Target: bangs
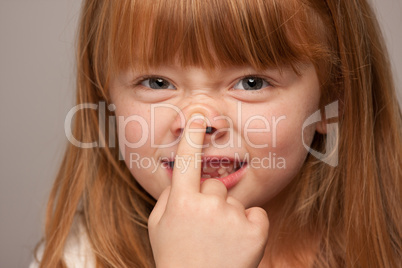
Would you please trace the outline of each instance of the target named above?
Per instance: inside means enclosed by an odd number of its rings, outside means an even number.
[[[312,7],[300,0],[145,0],[129,0],[125,1],[105,1],[104,6],[107,10],[105,27],[102,32],[105,46],[103,53],[107,55],[108,66],[117,71],[130,67],[144,69],[155,68],[161,65],[170,64],[179,64],[183,66],[195,66],[210,69],[232,65],[249,65],[258,70],[265,69],[271,67],[291,66],[295,69],[296,64],[304,62],[315,62],[329,57],[329,50],[322,21]]]

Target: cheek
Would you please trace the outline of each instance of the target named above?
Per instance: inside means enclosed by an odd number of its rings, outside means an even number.
[[[250,121],[250,119],[244,121],[244,139],[249,149],[253,152],[254,156],[261,159],[270,156],[274,156],[284,162],[287,170],[299,170],[307,155],[308,151],[305,147],[310,145],[314,136],[315,130],[315,124],[311,125],[303,129],[303,125],[306,119],[315,111],[318,106],[317,102],[304,103],[303,105],[288,102],[285,104],[272,105],[271,107],[275,114],[268,111],[262,107],[259,109],[254,108],[255,114],[263,115],[266,120],[263,120],[262,117],[253,117],[257,119]],[[251,124],[246,124],[248,120]],[[252,131],[247,132],[247,128]]]
[[[152,128],[149,111],[146,106],[141,109],[116,109],[117,123],[117,130],[119,146],[121,154],[124,155],[124,162],[137,182],[151,195],[155,198],[158,198],[162,190],[168,185],[168,181],[160,181],[152,179],[159,164],[154,156],[154,150],[151,143],[151,134]],[[137,107],[141,107],[139,104]]]
[[[120,124],[118,124],[119,130],[118,129],[119,137],[119,141],[126,145],[131,145],[131,147],[135,147],[136,148],[145,143],[148,137],[149,129],[147,122],[137,117],[131,116],[133,117],[126,119],[131,121],[120,122]]]
[[[286,154],[290,154],[301,149],[305,150],[303,143],[306,145],[310,145],[315,132],[315,125],[311,125],[307,127],[303,128],[305,117],[295,116],[288,116],[288,117],[280,122],[277,126],[276,131],[273,135],[272,139],[276,141],[273,145],[274,148]]]
[[[303,138],[306,145],[310,145],[311,142],[314,135],[314,128],[312,132],[311,129],[313,128],[308,128],[308,131],[304,131],[304,135],[302,135],[303,129],[303,118],[296,117],[298,118],[287,118],[287,120],[283,120],[278,126],[276,134],[276,143],[272,150],[276,152],[277,156],[283,158],[286,163],[286,170],[291,173],[292,176],[295,176],[297,171],[301,168],[308,153],[308,151],[305,147],[303,143]]]
[[[130,158],[130,154],[134,152],[141,154],[141,152],[145,147],[149,147],[150,123],[149,118],[148,111],[147,107],[141,107],[141,105],[130,103],[131,104],[124,103],[116,103],[116,122],[119,147],[122,154],[126,160]]]
[[[129,109],[115,110],[118,117],[117,123],[119,136],[122,140],[126,139],[128,142],[140,145],[149,146],[153,142],[161,142],[169,131],[173,120],[176,114],[174,112],[163,109],[153,109],[150,105],[138,104],[131,105],[137,108]]]
[[[267,148],[271,148],[273,152],[278,146],[278,142],[282,142],[280,141],[287,138],[282,135],[284,134],[288,134],[287,131],[291,131],[294,132],[289,126],[285,115],[279,116],[270,115],[256,116],[255,115],[248,118],[244,124],[243,122],[243,134],[248,147],[249,146],[252,148],[258,148],[262,149]]]
[[[248,145],[248,151],[250,152],[251,158],[256,160],[254,167],[250,172],[252,177],[249,189],[254,192],[253,199],[245,190],[244,192],[238,191],[233,193],[246,207],[263,205],[274,197],[286,187],[298,173],[302,166],[308,153],[302,142],[302,128],[305,116],[307,112],[302,117],[295,113],[289,114],[284,118],[276,117],[276,120],[269,120],[270,132],[254,133],[250,133],[249,140],[255,144],[269,144],[264,148],[257,148]],[[305,130],[304,136],[306,144],[310,144],[314,134],[314,126]],[[262,129],[264,124],[258,124],[256,120],[253,127]]]
[[[146,143],[149,133],[149,122],[142,116],[134,112],[130,113],[120,114],[116,113],[117,117],[117,131],[120,145],[129,145],[136,148]]]

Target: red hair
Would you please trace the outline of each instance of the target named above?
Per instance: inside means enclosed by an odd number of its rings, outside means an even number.
[[[297,71],[297,63],[309,61],[315,65],[321,84],[321,106],[338,99],[342,115],[339,120],[339,165],[334,168],[309,156],[299,174],[287,188],[293,194],[283,209],[286,217],[280,218],[282,229],[273,239],[277,242],[270,252],[280,255],[282,251],[292,252],[298,266],[305,260],[297,252],[306,242],[305,238],[312,235],[318,238],[321,247],[314,261],[316,267],[401,267],[402,236],[401,135],[402,123],[385,46],[373,11],[365,0],[338,1],[334,0],[192,0],[123,0],[119,1],[87,0],[83,3],[78,41],[77,66],[77,104],[109,101],[108,85],[112,76],[121,70],[133,66],[147,68],[178,59],[183,66],[194,65],[213,70],[214,66],[235,65],[250,65],[257,69],[290,65]],[[69,144],[50,197],[47,214],[44,250],[41,267],[64,267],[63,248],[75,215],[81,214],[99,267],[154,267],[147,231],[147,219],[155,201],[136,182],[123,162],[118,160],[119,150],[108,145],[109,135],[98,136],[98,112],[90,109],[77,112],[73,132],[76,139],[86,142],[100,139],[106,144],[105,148],[82,149]],[[317,134],[313,142],[314,149],[323,149],[327,137]],[[290,248],[280,242],[288,239],[295,242]]]

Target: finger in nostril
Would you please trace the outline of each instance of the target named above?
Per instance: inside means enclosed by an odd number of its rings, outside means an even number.
[[[208,127],[210,126],[206,127],[206,134],[213,134],[216,130],[216,128],[212,127]]]
[[[212,127],[206,127],[206,132],[204,133],[208,134],[212,134],[216,132],[217,130],[216,128]],[[181,128],[177,130],[177,134],[178,136],[182,134],[184,130],[184,128]]]

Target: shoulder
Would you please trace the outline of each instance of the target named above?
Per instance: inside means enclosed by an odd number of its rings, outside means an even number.
[[[95,259],[84,224],[82,223],[82,219],[79,215],[75,219],[69,235],[66,242],[63,255],[63,258],[68,268],[69,267],[95,267]],[[37,255],[37,259],[41,260],[43,253],[44,247],[45,246],[41,245],[38,250]],[[39,268],[39,263],[35,260],[30,264],[29,268]]]

